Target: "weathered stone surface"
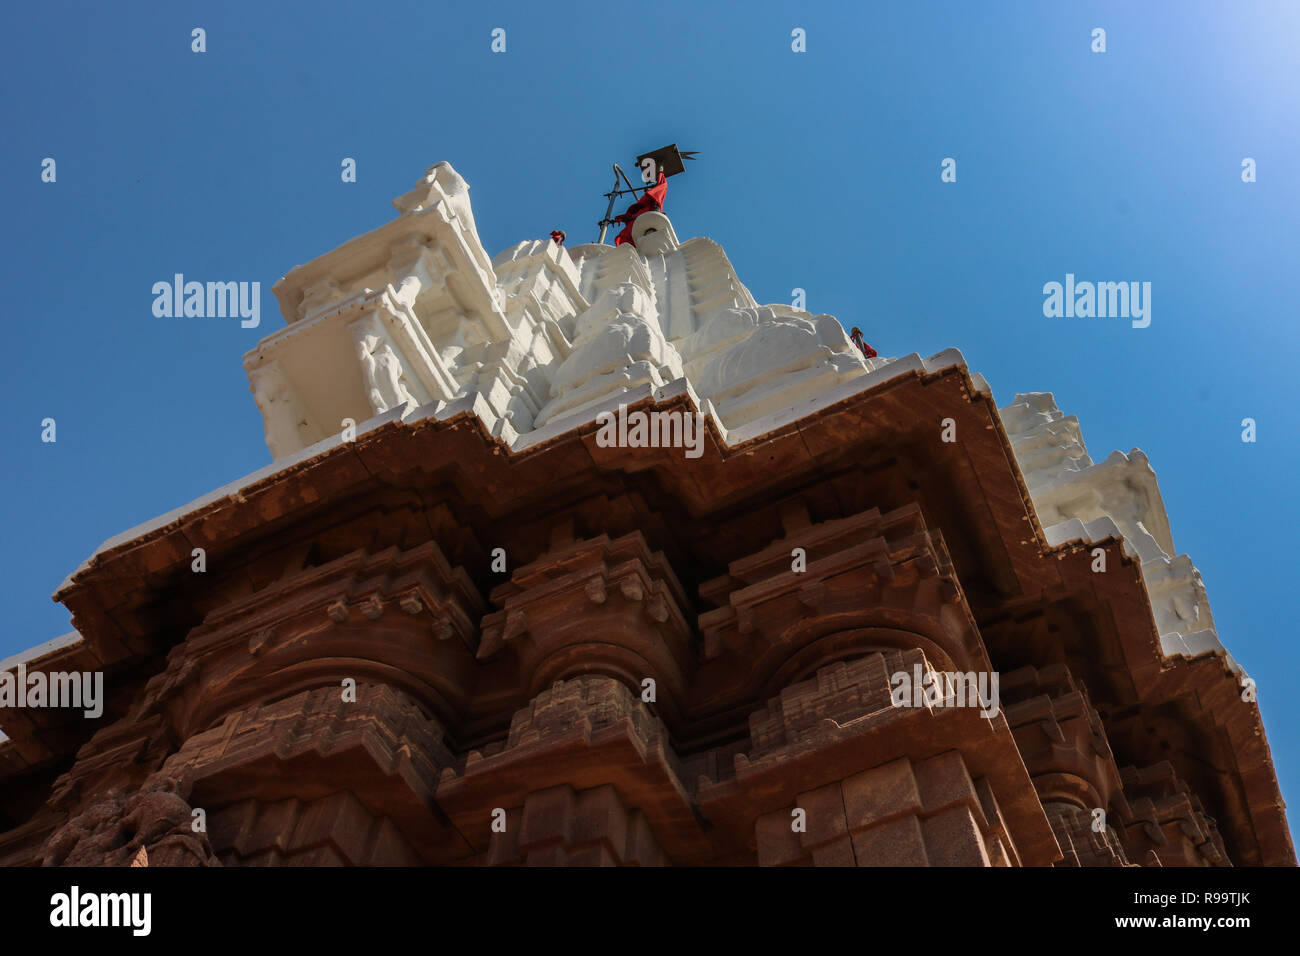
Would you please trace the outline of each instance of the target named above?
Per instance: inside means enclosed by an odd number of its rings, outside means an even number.
[[[166,776],[153,777],[130,797],[117,790],[108,791],[58,829],[48,840],[42,862],[46,866],[219,866],[205,832],[195,831],[191,806],[178,794],[176,781]]]

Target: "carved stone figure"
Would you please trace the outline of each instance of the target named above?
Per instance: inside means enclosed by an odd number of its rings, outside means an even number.
[[[300,430],[303,423],[303,417],[294,398],[291,384],[277,364],[271,363],[249,372],[251,383],[250,390],[263,417],[266,442],[273,456],[278,458],[297,450],[305,443]]]
[[[367,396],[373,412],[379,414],[405,403],[419,404],[405,382],[402,363],[390,344],[383,338],[373,319],[369,319],[352,326]]]
[[[42,866],[220,866],[205,832],[195,832],[193,826],[193,808],[179,795],[176,781],[166,776],[155,776],[128,798],[119,790],[112,790],[59,828],[48,840],[42,860]]]
[[[435,164],[428,169],[412,190],[392,202],[396,209],[404,213],[419,212],[436,202],[440,193],[446,196],[452,213],[460,220],[465,228],[477,238],[477,232],[469,197],[469,185],[448,162],[443,161]]]

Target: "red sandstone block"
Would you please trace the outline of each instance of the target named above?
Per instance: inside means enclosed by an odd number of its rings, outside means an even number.
[[[846,834],[838,839],[814,849],[811,854],[814,867],[856,867],[857,863],[851,838]]]
[[[922,799],[908,758],[900,758],[875,768],[852,776],[843,781],[842,789],[845,817],[850,831],[873,826],[884,820],[906,814],[916,814],[922,810]]]
[[[960,752],[952,750],[923,761],[915,766],[914,772],[926,814],[963,804],[973,807],[982,815],[977,794]]]
[[[662,866],[670,863],[659,846],[647,819],[641,811],[634,811],[629,817],[628,827],[627,850],[624,862],[645,866]]]
[[[376,829],[368,859],[364,862],[372,866],[421,866],[423,861],[408,842],[406,838],[388,818],[383,818]]]
[[[289,842],[289,853],[295,853],[300,847],[316,845],[326,839],[334,845],[346,862],[353,865],[362,863],[368,856],[373,819],[368,811],[350,791],[341,791],[302,807]]]
[[[986,834],[986,845],[992,846],[990,838],[994,836],[1011,844],[1011,839],[991,785],[987,777],[981,777],[975,784],[986,823],[983,830]]]
[[[627,813],[613,785],[605,785],[585,791],[578,795],[573,822],[571,828],[574,843],[585,844],[603,840],[618,850],[620,857],[627,844],[628,832]]]
[[[616,857],[608,845],[602,842],[570,849],[567,853],[562,865],[573,867],[610,867],[619,866],[622,861]],[[530,854],[529,864],[534,865]]]
[[[275,848],[271,848],[242,858],[232,852],[223,859],[223,864],[229,866],[261,867],[284,866],[289,862],[280,851]]]
[[[755,824],[755,828],[758,862],[760,866],[778,866],[796,864],[806,856],[800,844],[800,835],[791,831],[792,816],[789,808],[759,817]]]
[[[925,866],[930,865],[920,821],[916,816],[907,815],[853,833],[852,839],[857,866]]]
[[[289,857],[286,865],[295,866],[347,866],[352,862],[335,847],[330,844],[326,843]]]
[[[559,843],[552,843],[543,846],[539,846],[527,851],[524,862],[528,866],[554,867],[567,865],[568,857],[567,847]]]
[[[493,866],[513,865],[521,862],[521,855],[518,844],[522,823],[522,809],[517,808],[506,811],[506,829],[504,833],[490,833],[488,850],[484,860],[484,865]]]
[[[529,793],[524,804],[522,825],[519,841],[520,849],[528,855],[533,847],[542,843],[554,841],[564,844],[573,843],[573,821],[575,813],[575,792],[568,784]]]
[[[991,866],[976,818],[967,806],[954,806],[922,821],[927,856],[932,866]]]
[[[251,822],[258,809],[258,801],[247,799],[222,808],[218,812],[208,813],[208,823],[209,837],[214,847],[236,847],[243,842],[240,835],[251,826]]]
[[[798,834],[801,846],[806,850],[839,840],[848,834],[840,783],[836,782],[797,796],[796,806],[806,811],[806,832]]]
[[[245,820],[245,825],[234,845],[241,856],[250,854],[271,847],[288,852],[289,839],[302,803],[295,798],[290,798],[265,805],[253,801],[254,810]]]
[[[1008,868],[1014,865],[1008,854],[1002,838],[998,836],[990,836],[986,841],[986,850],[992,866]]]

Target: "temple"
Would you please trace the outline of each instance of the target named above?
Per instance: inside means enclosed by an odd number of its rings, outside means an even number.
[[[834,317],[755,302],[717,242],[679,238],[662,210],[637,215],[629,244],[565,246],[556,239],[523,241],[491,258],[480,244],[465,180],[441,162],[395,202],[397,218],[288,273],[273,289],[286,322],[243,359],[272,464],[106,542],[56,590],[77,630],[0,664],[0,672],[104,674],[105,701],[98,719],[69,708],[0,706],[0,862],[10,865],[753,865],[1185,866],[1295,865],[1294,851],[1252,684],[1220,641],[1198,570],[1175,548],[1153,469],[1140,451],[1091,459],[1077,422],[1046,393],[1020,394],[1004,409],[959,353],[870,357]],[[702,449],[597,440],[600,420],[633,412],[690,416],[702,426]],[[899,695],[900,674],[978,677],[979,701],[943,692]]]

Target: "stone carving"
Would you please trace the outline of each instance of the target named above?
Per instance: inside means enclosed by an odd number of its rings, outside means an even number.
[[[166,776],[154,776],[129,797],[119,790],[109,791],[58,829],[48,840],[41,861],[43,866],[220,866],[205,832],[194,832],[193,808],[179,795],[176,781]]]
[[[717,315],[698,335],[699,345],[720,339],[730,343],[705,366],[698,381],[699,391],[713,400],[729,424],[739,424],[791,405],[792,393],[803,393],[812,381],[831,386],[847,375],[861,374],[865,365],[834,318],[827,315],[812,316],[786,315],[772,306],[755,309],[727,309]]]
[[[469,198],[469,185],[448,162],[443,161],[432,165],[411,191],[392,201],[394,207],[404,214],[421,211],[436,203],[440,199],[445,200],[451,214],[461,221],[464,228],[477,239],[477,230]]]
[[[436,399],[468,401],[488,430],[515,445],[530,432],[565,418],[575,428],[603,402],[634,389],[687,381],[723,432],[811,398],[831,386],[870,370],[837,321],[779,305],[759,307],[716,242],[700,238],[681,243],[663,212],[644,212],[632,227],[637,245],[568,247],[544,240],[521,243],[490,260],[479,240],[465,180],[446,162],[432,165],[414,188],[393,201],[402,217],[294,271],[275,287],[286,317],[324,321],[326,306],[338,304],[344,289],[388,288],[392,303],[428,337],[416,345],[402,340],[400,354],[368,317],[365,332],[353,332],[365,393],[357,422],[423,396],[415,382],[438,382]],[[300,356],[291,365],[316,404],[326,404],[321,395],[340,389],[337,361],[325,354],[341,347],[325,333],[302,330],[302,337],[275,332],[246,363],[251,373],[277,354]],[[300,449],[308,440],[287,429],[280,409],[269,402],[263,410],[276,459]]]
[[[262,366],[250,374],[250,389],[264,420],[265,438],[273,457],[279,458],[298,450],[305,444],[304,429],[306,422],[301,408],[295,397],[293,387],[277,363]]]
[[[412,240],[395,249],[389,264],[394,278],[392,285],[394,300],[409,309],[414,310],[422,292],[442,284],[445,280],[436,255],[422,243]]]
[[[200,662],[186,653],[183,647],[169,654],[167,669],[150,679],[137,709],[137,718],[143,718],[155,713],[185,688],[200,671]]]
[[[412,407],[419,404],[408,387],[402,363],[372,316],[352,326],[368,398],[373,412],[378,414],[407,403]]]
[[[305,292],[299,314],[301,318],[308,318],[343,298],[343,292],[332,278],[327,277],[311,286]]]
[[[1094,541],[1122,535],[1126,552],[1138,558],[1165,653],[1192,656],[1208,650],[1223,654],[1233,670],[1241,670],[1219,641],[1201,575],[1186,555],[1176,554],[1154,472],[1144,454],[1135,448],[1128,456],[1116,450],[1104,462],[1094,463],[1085,447],[1077,417],[1063,415],[1050,393],[1017,394],[1012,403],[1000,411],[1049,543],[1056,545],[1075,540]]]

